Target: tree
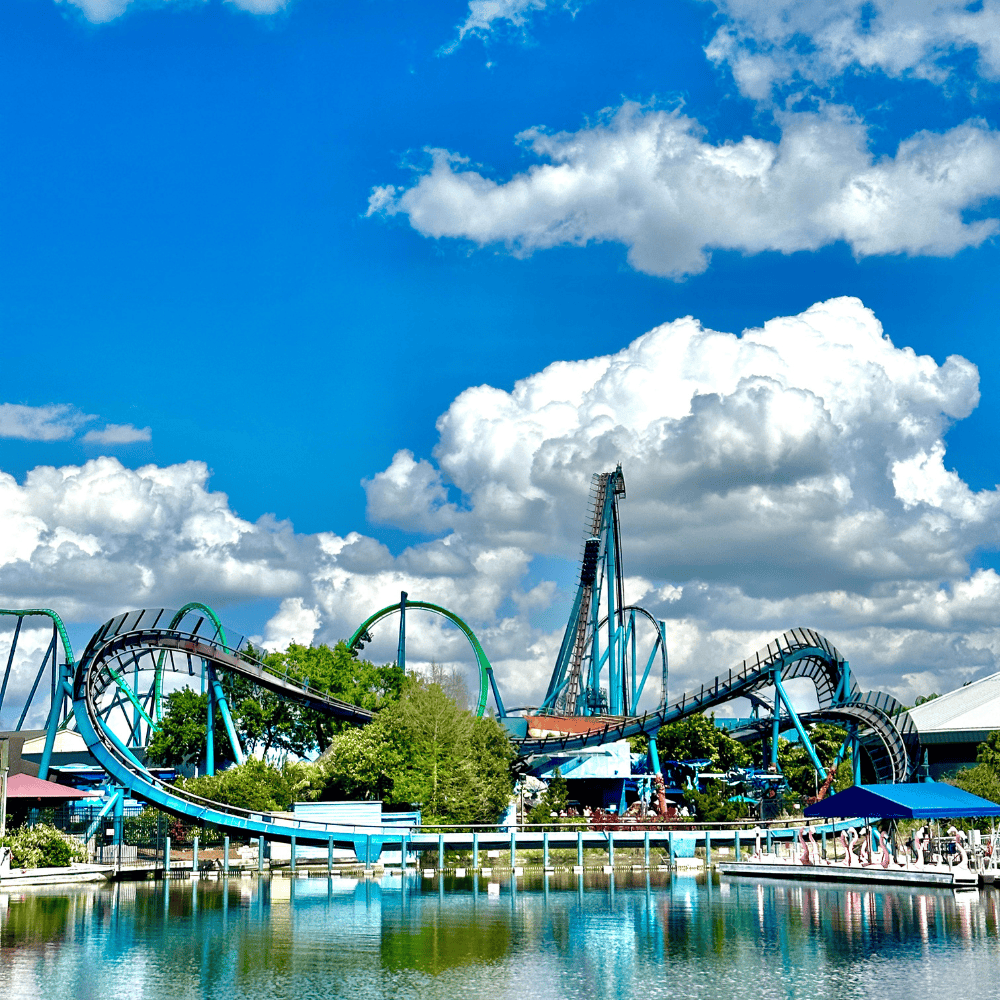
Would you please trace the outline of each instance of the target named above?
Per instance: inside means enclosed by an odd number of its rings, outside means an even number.
[[[994,767],[986,763],[979,763],[974,767],[960,770],[955,777],[954,783],[970,793],[1000,804],[1000,777]]]
[[[301,786],[320,798],[348,797],[379,798],[390,804],[411,804],[420,807],[425,822],[494,823],[506,808],[513,790],[510,766],[516,754],[506,732],[493,718],[478,719],[460,707],[437,684],[412,676],[407,677],[399,700],[385,707],[363,731],[346,731],[333,737],[328,749],[314,764],[302,766],[297,772]]]
[[[750,762],[749,754],[743,746],[714,725],[714,718],[698,714],[690,716],[679,721],[661,727],[656,738],[657,749],[661,760],[686,760],[709,759],[713,768],[722,771],[748,766]]]
[[[290,809],[293,798],[293,780],[287,769],[276,768],[259,759],[251,758],[241,765],[235,765],[215,775],[177,780],[177,787],[203,798],[242,809],[265,812]]]
[[[568,784],[557,766],[550,779],[548,785],[539,802],[532,810],[529,816],[530,823],[548,823],[553,813],[558,814],[566,809],[568,804]]]
[[[978,764],[984,765],[992,771],[995,775],[1000,776],[1000,729],[990,733],[985,741],[979,744],[977,755]]]
[[[269,671],[309,687],[320,693],[376,712],[398,697],[403,681],[403,671],[393,664],[378,666],[360,658],[341,641],[332,648],[326,645],[308,646],[292,643],[285,652],[269,653],[250,647],[245,655],[252,660],[262,662]],[[280,751],[302,757],[327,748],[335,734],[350,728],[350,724],[321,711],[307,708],[267,690],[240,675],[226,674],[223,680],[223,686],[241,739],[249,751],[267,755],[273,751]]]
[[[778,760],[781,771],[792,790],[802,796],[813,795],[824,779],[817,771],[814,763],[802,743],[781,739],[778,748]],[[810,728],[808,734],[813,747],[825,769],[832,766],[847,736],[847,729],[830,723],[817,723]],[[850,785],[853,780],[853,773],[849,756],[839,763],[832,790],[838,791]]]
[[[206,751],[208,694],[198,694],[188,687],[169,693],[167,700],[167,709],[159,727],[154,733],[146,752],[147,760],[154,765],[174,767],[192,763],[204,766]],[[217,709],[214,715],[214,743],[216,764],[221,767],[236,758],[228,739],[221,712]]]
[[[696,789],[690,789],[683,794],[685,801],[696,817],[705,823],[720,822],[728,822],[743,818],[750,814],[747,803],[729,801],[730,789],[720,782],[712,781],[707,784],[705,792],[700,792]]]

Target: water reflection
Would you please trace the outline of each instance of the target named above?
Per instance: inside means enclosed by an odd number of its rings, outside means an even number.
[[[184,997],[383,996],[587,997],[664,996],[683,990],[701,997],[873,996],[883,994],[891,978],[893,991],[903,994],[908,984],[923,997],[996,992],[1000,984],[999,893],[890,888],[859,891],[857,887],[740,880],[710,882],[660,873],[620,872],[615,875],[539,875],[518,881],[479,878],[287,879],[121,884],[105,887],[70,887],[0,895],[0,995],[5,997],[178,996]]]

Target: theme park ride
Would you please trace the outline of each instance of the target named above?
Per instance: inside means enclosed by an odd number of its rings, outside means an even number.
[[[848,735],[838,757],[851,753],[857,782],[863,752],[878,783],[905,782],[914,779],[921,752],[917,732],[905,709],[887,694],[860,691],[845,660],[830,642],[811,629],[797,628],[781,634],[752,656],[695,690],[671,698],[668,694],[666,626],[646,610],[624,603],[619,502],[626,497],[621,467],[594,476],[578,584],[560,650],[543,701],[536,709],[507,710],[484,649],[469,626],[448,609],[407,597],[371,615],[351,636],[350,647],[360,649],[377,623],[398,613],[397,662],[406,666],[406,614],[422,611],[449,619],[466,635],[475,655],[480,678],[477,714],[484,714],[492,692],[497,717],[506,726],[522,759],[557,755],[645,734],[653,737],[662,726],[741,698],[750,701],[751,716],[733,722],[728,734],[746,743],[761,742],[775,766],[780,733],[794,730],[822,779],[828,774],[809,739],[809,726],[825,720],[845,727]],[[120,793],[108,798],[108,810],[119,809],[125,793],[186,819],[253,836],[344,846],[378,857],[372,834],[235,809],[191,795],[157,778],[145,764],[144,750],[162,720],[165,676],[171,674],[197,681],[208,695],[206,754],[209,772],[214,767],[215,717],[217,709],[237,761],[244,759],[220,675],[242,678],[288,700],[359,726],[371,720],[372,712],[334,698],[298,679],[264,665],[246,640],[226,630],[210,608],[194,602],[175,612],[163,609],[132,611],[109,620],[94,635],[77,661],[59,615],[46,609],[0,610],[14,625],[0,696],[1,710],[25,619],[44,616],[52,622],[52,637],[16,726],[21,729],[47,672],[49,699],[39,777],[47,778],[62,734],[75,732]],[[818,708],[797,712],[787,682],[799,678],[812,682]],[[660,680],[657,704],[640,714],[640,703],[652,675]]]

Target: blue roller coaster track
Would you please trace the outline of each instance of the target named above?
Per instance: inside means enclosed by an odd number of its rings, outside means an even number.
[[[794,729],[820,774],[825,771],[807,735],[810,725],[824,720],[845,726],[849,735],[841,754],[851,751],[857,778],[862,748],[879,782],[913,781],[920,759],[920,739],[907,711],[888,694],[860,691],[847,662],[827,639],[807,627],[784,632],[744,662],[680,697],[668,697],[665,628],[643,609],[624,604],[618,501],[625,496],[621,468],[595,476],[579,585],[559,655],[542,705],[531,715],[506,712],[488,659],[474,633],[460,618],[440,606],[407,599],[376,612],[354,632],[352,648],[368,639],[368,628],[390,614],[399,613],[399,663],[404,663],[406,609],[428,611],[451,620],[465,633],[476,655],[480,673],[478,715],[485,711],[488,687],[492,689],[498,716],[510,732],[525,771],[532,760],[644,734],[652,736],[663,726],[744,697],[768,716],[741,720],[729,733],[743,742],[763,741],[776,761],[779,733]],[[0,695],[1,707],[23,620],[34,615],[51,619],[54,633],[17,727],[22,725],[48,663],[52,663],[51,695],[40,775],[46,777],[57,730],[75,727],[93,757],[117,785],[153,805],[191,821],[212,824],[230,832],[305,843],[353,847],[363,861],[377,858],[385,842],[399,843],[402,834],[380,828],[337,827],[236,809],[196,797],[156,778],[144,765],[142,749],[158,725],[165,673],[203,678],[213,707],[219,707],[238,761],[242,758],[219,678],[222,674],[244,678],[281,697],[355,725],[365,725],[373,714],[262,664],[246,640],[225,629],[211,608],[194,602],[176,612],[165,609],[139,610],[112,618],[95,633],[77,662],[59,617],[48,609],[0,610],[0,615],[15,616],[16,625]],[[785,686],[797,678],[813,683],[818,709],[797,713]],[[638,700],[655,664],[660,663],[659,705],[639,715]],[[637,652],[638,622],[644,621],[650,651]],[[144,696],[140,676],[153,677]]]

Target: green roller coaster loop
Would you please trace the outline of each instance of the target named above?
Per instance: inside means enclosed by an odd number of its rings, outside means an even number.
[[[70,641],[63,622],[58,614],[50,609],[0,609],[0,615],[14,616],[20,618],[35,616],[47,617],[51,619],[61,641],[64,650],[67,673],[70,678],[75,674],[76,664]],[[118,674],[114,670],[109,670],[110,675],[118,687],[149,725],[153,725],[153,721],[146,712],[128,683]],[[65,728],[72,717],[71,711],[62,722],[59,728]]]
[[[200,611],[207,615],[216,628],[216,636],[222,645],[226,647],[226,639],[224,629],[215,611],[203,603],[197,602],[192,602],[185,605],[175,613],[168,627],[170,629],[174,629],[189,611]],[[162,721],[162,683],[166,651],[161,651],[157,661],[154,677],[153,700],[153,707],[157,725]]]
[[[417,609],[426,610],[446,618],[458,627],[468,639],[476,656],[480,679],[480,688],[476,716],[481,718],[485,713],[488,694],[488,680],[492,677],[493,669],[479,641],[469,626],[454,613],[444,608],[428,602],[406,600],[405,605],[406,609]],[[382,619],[400,611],[400,604],[396,603],[378,611],[365,620],[355,631],[348,642],[348,648],[354,650],[367,633],[370,627]]]

